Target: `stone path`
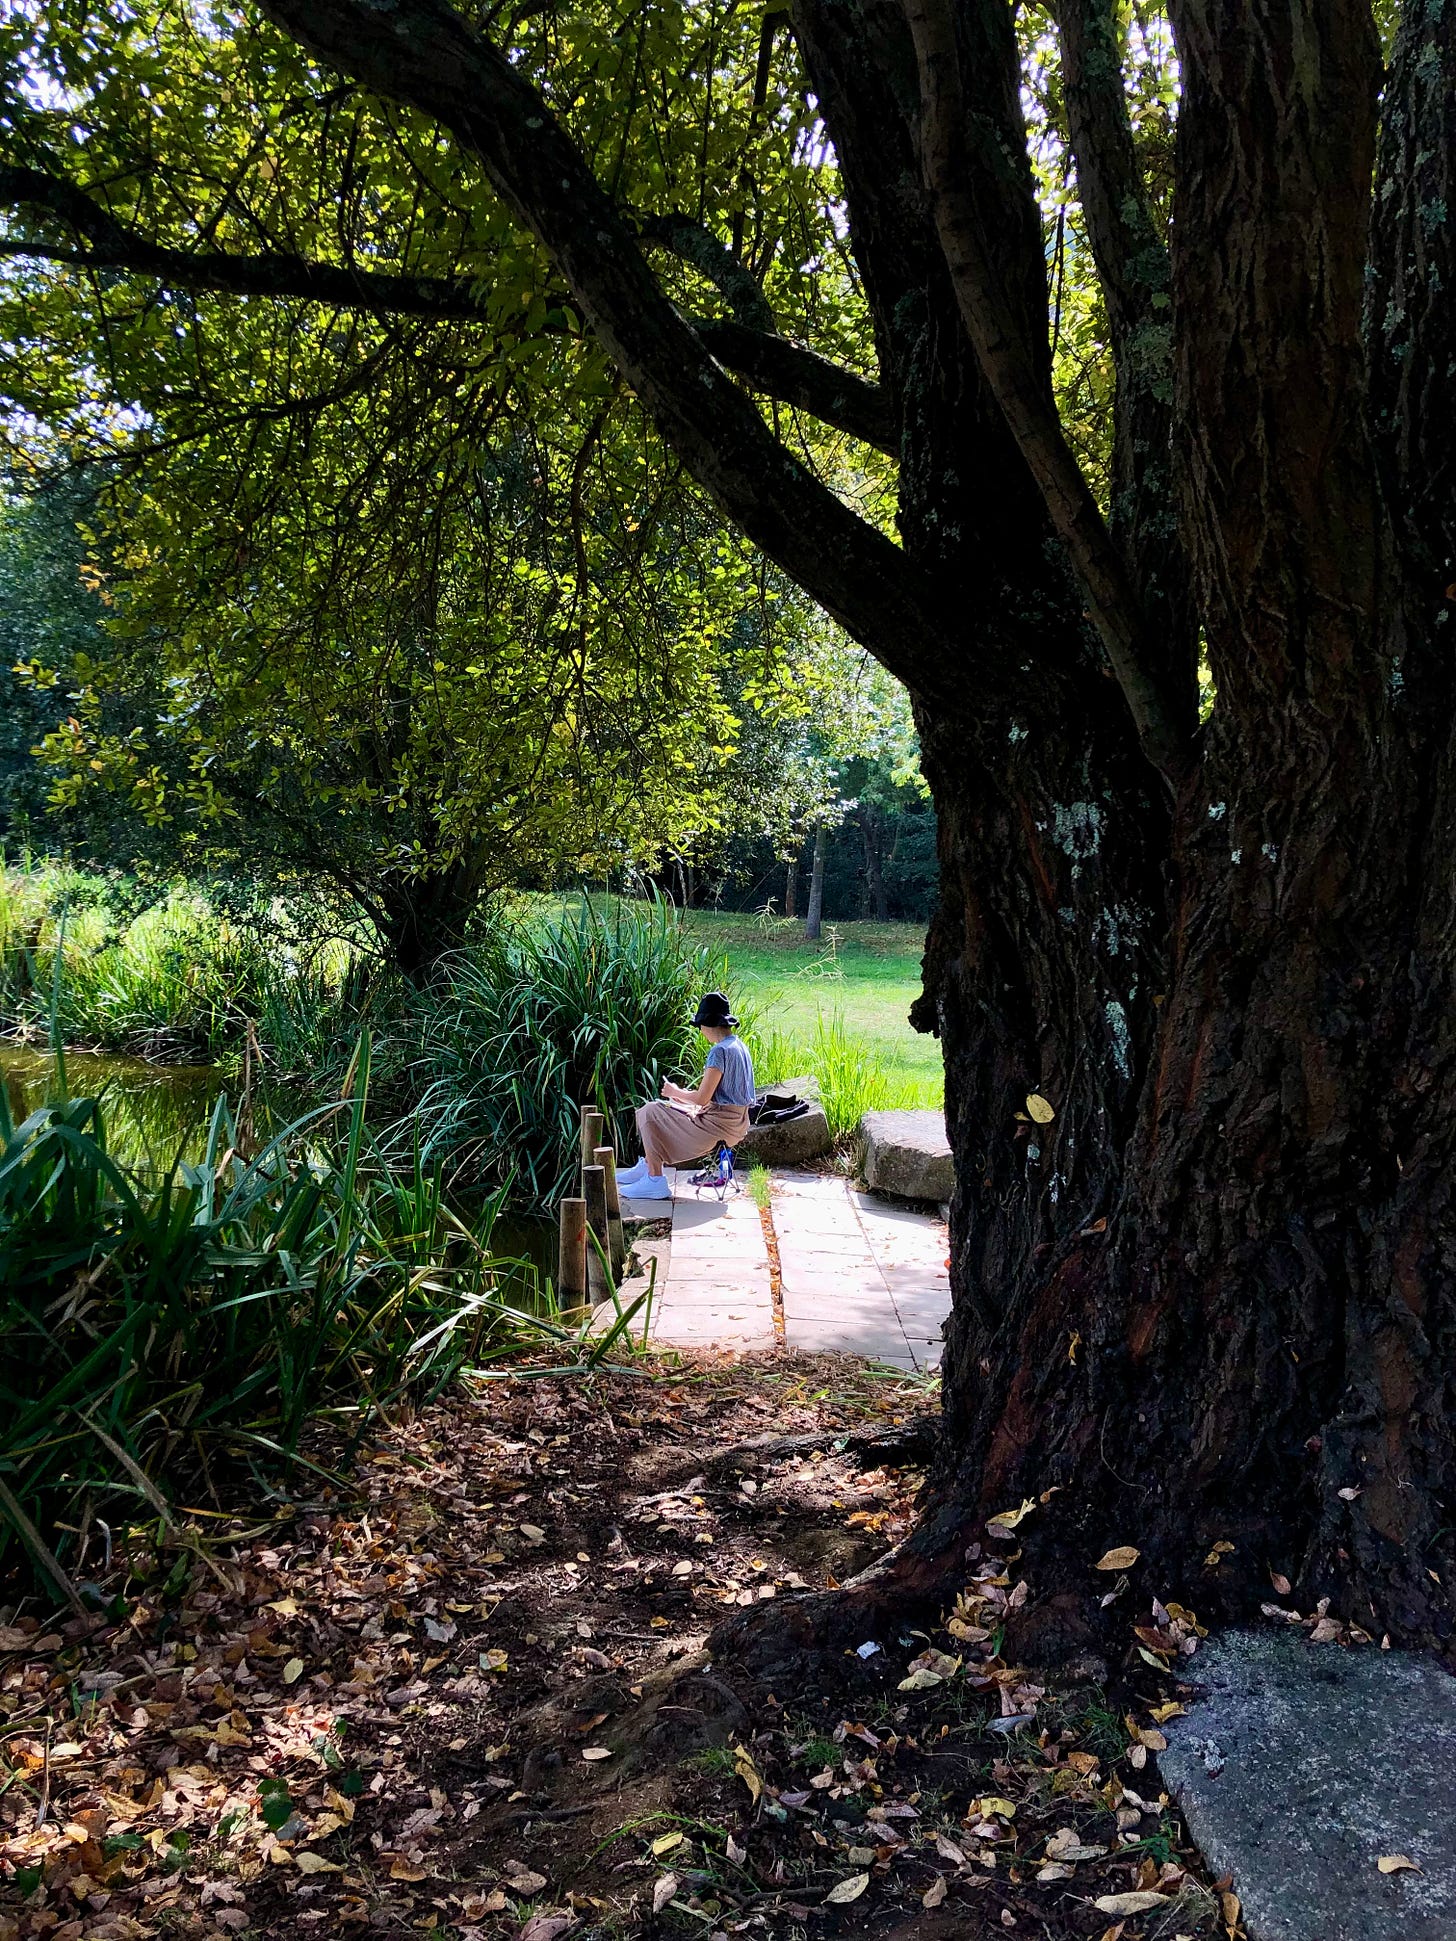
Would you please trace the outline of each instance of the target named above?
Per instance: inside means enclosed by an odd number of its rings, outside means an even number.
[[[771,1215],[780,1275],[776,1291],[762,1217],[746,1190],[721,1205],[710,1193],[699,1198],[687,1183],[688,1173],[674,1177],[671,1239],[638,1245],[639,1258],[653,1253],[658,1261],[658,1294],[650,1333],[660,1345],[711,1346],[742,1352],[783,1346],[813,1352],[836,1351],[865,1356],[910,1372],[925,1372],[939,1362],[941,1325],[950,1308],[945,1227],[936,1217],[891,1207],[839,1178],[778,1169],[772,1175]],[[669,1210],[665,1202],[625,1202],[626,1217],[664,1218]]]

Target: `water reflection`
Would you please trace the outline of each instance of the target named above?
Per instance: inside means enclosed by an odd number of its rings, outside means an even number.
[[[208,1118],[224,1080],[214,1067],[156,1065],[140,1059],[78,1051],[65,1054],[66,1091],[73,1097],[102,1095],[108,1147],[120,1162],[148,1177],[157,1178],[179,1158],[190,1161],[200,1158],[205,1147]],[[4,1083],[13,1120],[18,1122],[39,1106],[62,1096],[55,1057],[47,1050],[29,1046],[0,1044],[0,1079]]]
[[[69,1050],[65,1056],[66,1092],[72,1097],[102,1095],[108,1149],[123,1165],[149,1182],[157,1183],[178,1160],[197,1161],[204,1153],[210,1114],[225,1081],[215,1067],[169,1066],[117,1055]],[[557,1276],[555,1218],[514,1206],[497,1218],[490,1238],[494,1252],[523,1266],[503,1277],[505,1298],[530,1309],[537,1306],[542,1285]],[[0,1042],[0,1073],[15,1124],[45,1102],[62,1097],[56,1061],[48,1049]],[[262,1135],[307,1109],[308,1100],[258,1100],[257,1129]],[[480,1199],[458,1181],[452,1196],[468,1218],[478,1209]]]

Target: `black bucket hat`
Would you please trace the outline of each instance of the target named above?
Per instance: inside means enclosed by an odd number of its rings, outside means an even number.
[[[700,1000],[691,1023],[695,1026],[735,1027],[738,1021],[732,1014],[728,999],[722,992],[714,991],[705,994]]]

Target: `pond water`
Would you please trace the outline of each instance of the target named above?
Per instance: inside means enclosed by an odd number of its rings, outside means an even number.
[[[158,1065],[142,1059],[83,1051],[65,1052],[65,1088],[60,1085],[55,1055],[42,1047],[0,1042],[0,1074],[15,1124],[44,1103],[61,1098],[100,1095],[108,1150],[126,1167],[150,1180],[159,1180],[179,1159],[191,1163],[203,1157],[211,1111],[226,1082],[216,1067]],[[532,1303],[536,1280],[556,1279],[556,1220],[514,1206],[501,1214],[493,1231],[493,1249],[503,1257],[526,1262],[527,1271],[507,1279],[511,1298]],[[455,1196],[468,1211],[471,1196],[466,1189]]]
[[[4,1082],[13,1121],[18,1122],[39,1106],[68,1094],[72,1097],[101,1095],[108,1150],[124,1164],[152,1177],[165,1173],[177,1159],[192,1161],[202,1157],[211,1109],[224,1084],[221,1074],[213,1067],[157,1065],[138,1058],[71,1050],[65,1054],[65,1088],[60,1085],[55,1057],[47,1048],[0,1043],[0,1082]]]

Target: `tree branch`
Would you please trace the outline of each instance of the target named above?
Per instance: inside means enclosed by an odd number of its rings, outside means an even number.
[[[1151,215],[1128,114],[1115,10],[1110,0],[1057,0],[1068,133],[1076,166],[1079,197],[1098,273],[1106,298],[1115,351],[1121,356],[1129,340],[1148,318],[1154,293],[1166,293],[1170,275],[1167,249]]]
[[[678,213],[638,217],[638,233],[644,241],[658,243],[697,269],[718,289],[739,323],[762,332],[775,333],[777,328],[772,310],[754,277],[705,225]]]
[[[0,166],[0,203],[65,223],[87,246],[63,247],[36,237],[0,241],[0,256],[25,256],[93,270],[116,270],[151,275],[170,287],[246,296],[295,297],[331,306],[445,322],[489,323],[487,308],[466,279],[400,275],[317,263],[289,253],[239,255],[215,250],[197,251],[159,246],[118,220],[104,206],[75,185],[41,170]],[[894,455],[899,445],[889,401],[879,388],[775,332],[749,328],[741,321],[692,320],[699,336],[719,363],[759,390],[806,411],[830,425]]]
[[[1123,75],[1121,32],[1113,0],[1057,0],[1065,104],[1081,209],[1107,307],[1116,375],[1111,534],[1130,562],[1146,621],[1185,718],[1197,709],[1197,619],[1191,595],[1189,564],[1176,521],[1171,473],[1171,322],[1169,254],[1150,207],[1134,142]]]
[[[886,391],[788,338],[753,330],[735,321],[691,319],[695,331],[717,361],[747,381],[752,388],[806,411],[812,416],[894,457],[899,455],[899,433],[891,402]]]
[[[756,409],[714,362],[702,340],[672,305],[649,269],[633,234],[525,74],[441,0],[261,0],[265,14],[328,65],[434,120],[481,162],[493,186],[549,253],[599,340],[691,473],[725,514],[892,671],[921,693],[965,694],[952,594],[921,571],[889,539],[843,504],[771,435]]]
[[[983,371],[1044,498],[1054,528],[1082,584],[1091,615],[1132,714],[1144,752],[1171,784],[1186,767],[1191,723],[1182,717],[1159,661],[1137,593],[1063,433],[1054,401],[1003,293],[970,190],[967,123],[953,13],[946,0],[905,0],[905,13],[915,46],[920,80],[922,165],[935,210],[936,224],[964,322]]]

